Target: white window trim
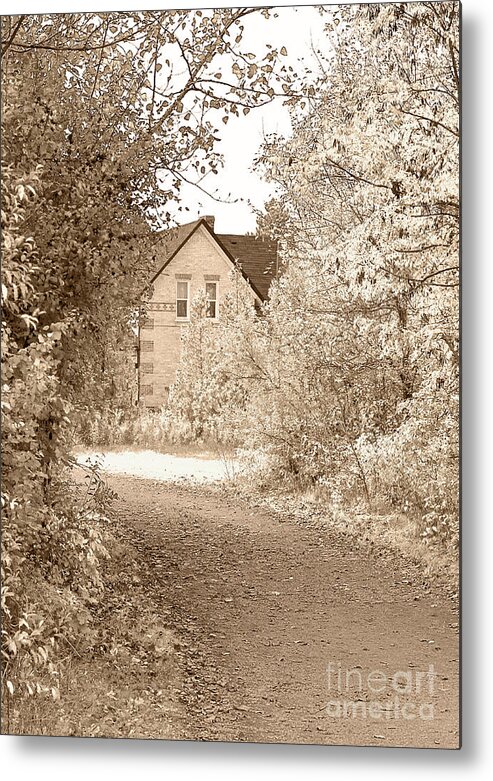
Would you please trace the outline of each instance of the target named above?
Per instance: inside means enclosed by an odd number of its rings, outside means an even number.
[[[206,287],[204,288],[207,289],[207,284],[213,284],[216,286],[215,311],[215,317],[207,317],[205,318],[215,323],[219,318],[219,280],[206,280],[205,283]],[[206,295],[206,301],[207,299],[207,293]]]
[[[175,299],[176,303],[176,320],[180,322],[189,322],[190,318],[190,280],[186,279],[176,279],[176,295]],[[182,317],[178,316],[178,300],[183,301],[183,298],[178,298],[178,284],[187,284],[187,317]]]

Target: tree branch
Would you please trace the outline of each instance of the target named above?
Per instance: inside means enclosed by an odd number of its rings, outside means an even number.
[[[18,20],[9,38],[6,42],[2,48],[1,54],[2,58],[8,50],[12,44],[14,40],[16,35],[20,28],[23,22],[27,15],[21,15]]]

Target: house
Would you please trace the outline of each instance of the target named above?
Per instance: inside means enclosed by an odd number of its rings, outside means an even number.
[[[189,322],[191,302],[200,290],[205,292],[207,303],[206,316],[217,322],[221,316],[221,301],[235,283],[231,272],[237,269],[240,273],[237,278],[244,294],[258,306],[266,299],[272,279],[277,273],[277,243],[244,235],[216,234],[214,230],[214,218],[208,216],[158,235],[158,263],[150,282],[152,292],[147,308],[147,314],[139,323],[137,368],[138,374],[138,400],[147,407],[158,408],[167,402],[169,388],[174,382],[181,349],[181,334]]]

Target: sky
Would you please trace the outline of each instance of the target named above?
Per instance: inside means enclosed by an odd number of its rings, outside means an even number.
[[[273,187],[264,182],[254,169],[253,163],[265,134],[274,133],[289,137],[292,128],[288,109],[279,99],[272,103],[251,111],[247,116],[233,117],[227,126],[221,127],[221,140],[217,146],[224,158],[224,167],[217,175],[208,177],[201,184],[229,202],[218,202],[192,186],[184,185],[182,206],[188,209],[184,214],[169,208],[178,224],[206,215],[214,215],[216,230],[223,233],[240,233],[255,232],[256,219],[250,203],[260,210],[273,194]],[[316,61],[312,52],[312,44],[326,50],[321,17],[313,5],[300,3],[296,6],[276,4],[277,18],[264,19],[260,14],[248,18],[245,24],[244,43],[246,50],[254,51],[266,41],[278,48],[284,46],[288,52],[286,61],[296,69],[296,63],[302,60],[308,68],[316,69]],[[129,2],[124,0],[57,0],[5,0],[1,13],[47,13],[54,12],[152,9],[208,7],[204,4],[190,0],[134,0]],[[215,7],[230,7],[228,2],[216,2]],[[253,1],[249,6],[262,5]]]
[[[235,203],[218,203],[190,186],[183,189],[191,220],[203,214],[216,216],[216,231],[238,233],[255,232],[256,219],[249,202],[259,209],[274,193],[272,186],[263,181],[254,169],[253,162],[265,135],[272,133],[289,136],[292,129],[288,108],[279,100],[254,110],[247,115],[232,119],[221,131],[221,140],[219,148],[224,157],[225,165],[217,176],[211,176],[203,182],[202,186],[216,188],[224,198],[230,194]],[[262,17],[250,17],[245,26],[244,44],[246,50],[255,51],[255,45],[267,41],[279,48],[285,46],[288,52],[287,61],[295,67],[294,62],[302,58],[307,66],[316,69],[316,62],[311,50],[311,42],[323,46],[322,19],[314,7],[290,7],[278,9],[278,19],[266,20]]]

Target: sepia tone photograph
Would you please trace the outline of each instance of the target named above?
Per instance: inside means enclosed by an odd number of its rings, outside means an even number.
[[[1,16],[2,576],[2,735],[446,749],[460,749],[460,113],[460,2],[439,1],[178,9],[170,1],[160,10],[60,12]]]

